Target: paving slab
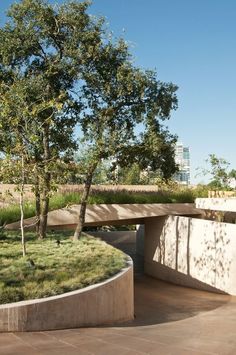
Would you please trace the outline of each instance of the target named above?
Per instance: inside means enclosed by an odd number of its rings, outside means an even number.
[[[135,321],[129,322],[109,327],[70,329],[55,331],[20,333],[0,333],[0,355],[55,355],[80,354],[78,355],[137,355],[141,354],[160,355],[171,354],[175,355],[216,354],[236,354],[236,298],[227,295],[217,294],[172,285],[140,274],[135,281]]]

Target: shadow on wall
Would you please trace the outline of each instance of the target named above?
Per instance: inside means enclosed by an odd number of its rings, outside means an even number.
[[[227,224],[184,217],[174,216],[169,216],[165,218],[148,219],[145,226],[145,272],[153,277],[185,286],[216,292],[232,294],[236,294],[236,282],[235,278],[236,264],[236,226]]]

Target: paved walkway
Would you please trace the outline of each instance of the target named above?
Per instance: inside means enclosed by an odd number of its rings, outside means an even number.
[[[0,334],[0,355],[67,355],[72,354],[87,355],[91,354],[102,355],[174,354],[188,355],[199,354],[236,354],[236,299],[225,295],[218,295],[206,292],[189,289],[172,285],[144,276],[137,276],[135,284],[135,309],[136,317],[133,322],[109,327],[91,328],[28,333],[6,333]]]

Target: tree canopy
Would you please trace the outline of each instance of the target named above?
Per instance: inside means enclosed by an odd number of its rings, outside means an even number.
[[[208,158],[204,161],[210,166],[207,168],[198,168],[198,169],[202,175],[210,175],[210,183],[208,184],[211,188],[220,189],[226,189],[230,188],[231,183],[234,183],[231,185],[235,185],[236,174],[236,170],[235,169],[229,170],[230,164],[226,159],[219,157],[218,157],[214,154],[209,154]]]
[[[91,60],[101,39],[101,32],[102,20],[93,18],[86,13],[89,3],[85,2],[81,3],[74,1],[58,6],[51,5],[43,0],[23,0],[19,3],[12,5],[8,13],[9,20],[0,30],[0,39],[1,43],[0,54],[0,118],[2,151],[19,157],[23,148],[27,152],[28,162],[35,165],[31,172],[36,172],[32,178],[35,184],[36,200],[36,208],[39,221],[39,233],[41,237],[45,236],[47,220],[47,215],[52,177],[51,171],[55,168],[55,164],[64,157],[68,157],[77,145],[73,135],[74,129],[78,121],[78,114],[83,104],[81,98],[77,99],[73,93],[74,88],[82,79],[83,68],[91,66]],[[16,144],[20,136],[21,142],[21,148]]]
[[[89,2],[70,1],[60,5],[53,5],[43,0],[23,0],[11,6],[8,14],[9,20],[0,30],[0,119],[2,151],[20,159],[25,151],[25,164],[31,165],[30,178],[34,185],[39,236],[44,238],[46,231],[47,217],[50,194],[53,186],[53,171],[58,171],[61,162],[70,162],[74,150],[79,148],[74,132],[75,127],[80,126],[83,144],[87,147],[87,160],[85,178],[85,188],[81,203],[81,225],[83,225],[87,198],[95,170],[102,159],[113,158],[121,165],[135,163],[142,169],[149,167],[160,171],[164,178],[169,178],[176,168],[174,161],[174,149],[175,137],[162,125],[162,121],[169,119],[171,111],[177,108],[176,85],[159,81],[155,72],[150,70],[143,70],[135,66],[127,44],[124,39],[114,39],[105,27],[103,18],[88,15]],[[143,124],[144,131],[141,135],[137,135],[136,126]]]

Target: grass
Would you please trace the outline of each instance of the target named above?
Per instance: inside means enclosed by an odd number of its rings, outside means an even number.
[[[117,191],[113,190],[107,191],[92,190],[88,200],[88,204],[131,204],[160,203],[194,203],[196,197],[207,197],[208,190],[203,187],[193,189],[184,187],[176,189],[151,192],[144,191],[142,192],[122,190]],[[80,203],[80,192],[68,192],[66,193],[58,193],[53,196],[50,202],[50,210],[64,207],[69,205],[76,204]]]
[[[2,225],[14,222],[19,220],[20,218],[20,208],[18,204],[13,204],[6,207],[0,208],[0,225]],[[35,214],[35,207],[33,203],[29,202],[26,202],[24,208],[25,206],[25,212],[24,210],[25,216],[25,218],[33,217]]]
[[[135,203],[139,204],[152,203],[193,203],[196,197],[207,197],[207,189],[203,187],[197,189],[183,188],[179,188],[175,190],[168,190],[153,192],[134,192],[128,192],[127,190],[119,191],[109,190],[111,191],[92,191],[89,197],[88,204],[110,204],[114,203],[121,204]],[[64,193],[55,193],[50,200],[50,210],[53,210],[80,203],[81,192],[66,192]],[[11,223],[20,220],[20,209],[18,205],[11,205],[0,209],[0,225]],[[25,219],[35,215],[35,206],[31,201],[25,204]]]
[[[68,233],[55,233],[48,234],[48,238],[40,241],[36,239],[33,233],[26,233],[27,245],[27,257],[23,258],[21,252],[20,235],[16,233],[11,233],[3,234],[0,238],[0,304],[13,302],[30,299],[41,298],[60,294],[84,287],[104,280],[115,274],[123,268],[126,264],[126,256],[120,251],[95,238],[89,237],[85,235],[80,239],[78,243],[73,243]],[[60,246],[57,246],[57,240],[60,240]],[[34,266],[31,265],[30,260],[34,262]]]

